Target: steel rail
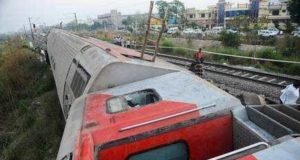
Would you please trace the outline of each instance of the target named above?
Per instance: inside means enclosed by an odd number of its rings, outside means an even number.
[[[202,51],[207,54],[218,55],[227,57],[231,57],[245,59],[261,61],[265,61],[281,63],[298,64],[300,64],[300,62],[296,61],[280,60],[272,59],[262,58],[252,57],[236,55],[227,54],[215,52],[207,51]],[[198,50],[184,47],[171,47],[159,46],[159,48],[164,49],[164,48],[167,49],[182,49],[195,52],[196,51]],[[135,45],[138,46],[140,45]]]
[[[298,78],[289,76],[283,76],[271,73],[261,72],[262,71],[257,71],[226,65],[208,62],[204,62],[205,66],[202,68],[206,71],[224,75],[229,75],[229,76],[243,79],[261,83],[271,85],[273,86],[282,88],[289,84],[293,83],[293,81],[298,80],[300,80]],[[174,64],[183,66],[188,67],[195,60],[184,57],[174,56],[160,53],[158,56],[167,61]],[[223,70],[227,69],[227,71],[231,70],[231,74],[230,72],[226,72]],[[146,53],[151,54],[151,51]]]

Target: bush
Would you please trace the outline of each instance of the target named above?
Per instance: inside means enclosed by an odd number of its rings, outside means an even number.
[[[175,51],[175,55],[186,57],[188,52],[186,49],[182,48],[176,48]]]
[[[47,65],[39,61],[36,55],[28,49],[17,47],[12,47],[8,48],[5,48],[5,55],[0,55],[3,60],[0,66],[0,113],[1,121],[0,126],[1,130],[0,137],[0,160],[22,159],[24,160],[35,159],[55,159],[57,150],[60,143],[61,135],[64,128],[64,122],[57,95],[51,71]]]
[[[277,40],[276,37],[271,36],[273,37],[267,37],[259,36],[259,44],[262,45],[269,45],[274,46],[275,45]]]
[[[290,35],[287,35],[283,38],[281,38],[277,39],[276,48],[276,49],[280,50],[283,54],[284,56],[288,57],[292,56],[296,56],[300,54],[300,39],[296,37],[294,37]]]
[[[225,31],[223,31],[222,33],[221,31],[220,40],[221,40],[223,45],[228,47],[232,47],[237,48],[240,46],[240,38],[239,34],[235,33],[230,33],[229,31],[229,33]]]
[[[287,65],[287,67],[282,67],[283,69],[283,73],[292,74],[296,75],[300,75],[300,71],[299,73],[300,69],[300,65],[298,64],[291,64]]]
[[[2,95],[0,98],[0,102],[10,100],[8,101],[13,102],[16,100],[29,96],[30,97],[35,95],[32,93],[36,91],[32,89],[34,88],[42,77],[43,74],[47,68],[47,65],[40,62],[34,54],[26,49],[17,49],[12,51],[14,52],[7,54],[3,57],[4,61],[0,68],[0,94]]]
[[[166,40],[166,39],[162,41],[161,46],[164,47],[175,47],[175,46],[170,40]],[[161,48],[161,53],[168,54],[173,54],[173,50],[174,52],[173,48]]]
[[[255,45],[259,44],[259,36],[257,35],[257,31],[249,31],[251,32],[247,32],[245,36],[244,35],[242,43]]]
[[[269,49],[264,49],[259,51],[258,50],[257,57],[261,58],[270,59],[274,59],[279,60],[283,59],[283,58],[281,53],[276,51],[277,50]]]

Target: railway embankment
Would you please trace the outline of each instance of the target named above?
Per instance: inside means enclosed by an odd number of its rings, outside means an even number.
[[[20,159],[24,160],[43,159],[55,159],[63,130],[64,126],[64,122],[55,89],[55,86],[51,71],[47,65],[39,61],[37,55],[30,50],[22,47],[22,42],[15,40],[4,46],[0,54],[0,138],[0,159],[3,160]],[[14,44],[13,46],[8,44],[10,43]]]

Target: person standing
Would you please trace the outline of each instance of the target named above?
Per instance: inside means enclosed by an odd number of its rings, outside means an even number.
[[[133,40],[133,46],[135,50],[136,48],[136,40]]]
[[[131,40],[127,39],[126,44],[126,48],[130,48],[130,41]]]
[[[281,104],[296,104],[299,97],[299,91],[300,85],[300,81],[296,81],[292,84],[288,85],[285,89],[281,90],[282,95],[281,93],[280,100]]]
[[[194,54],[194,58],[197,63],[203,63],[204,59],[203,57],[202,48],[198,48],[200,49]]]
[[[122,47],[125,47],[125,42],[123,38],[124,37],[120,37],[120,42]]]

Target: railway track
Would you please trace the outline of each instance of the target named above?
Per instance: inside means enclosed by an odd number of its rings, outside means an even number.
[[[274,86],[274,87],[278,87],[282,88],[292,83],[296,80],[300,80],[294,77],[278,75],[277,74],[269,73],[247,69],[235,67],[227,65],[213,63],[209,62],[205,62],[203,66],[204,71],[209,72],[225,75],[229,76],[243,79],[260,83],[262,83]],[[158,54],[159,57],[171,63],[182,66],[187,67],[189,67],[193,60],[191,59],[186,58],[182,57],[174,56],[163,54]]]

